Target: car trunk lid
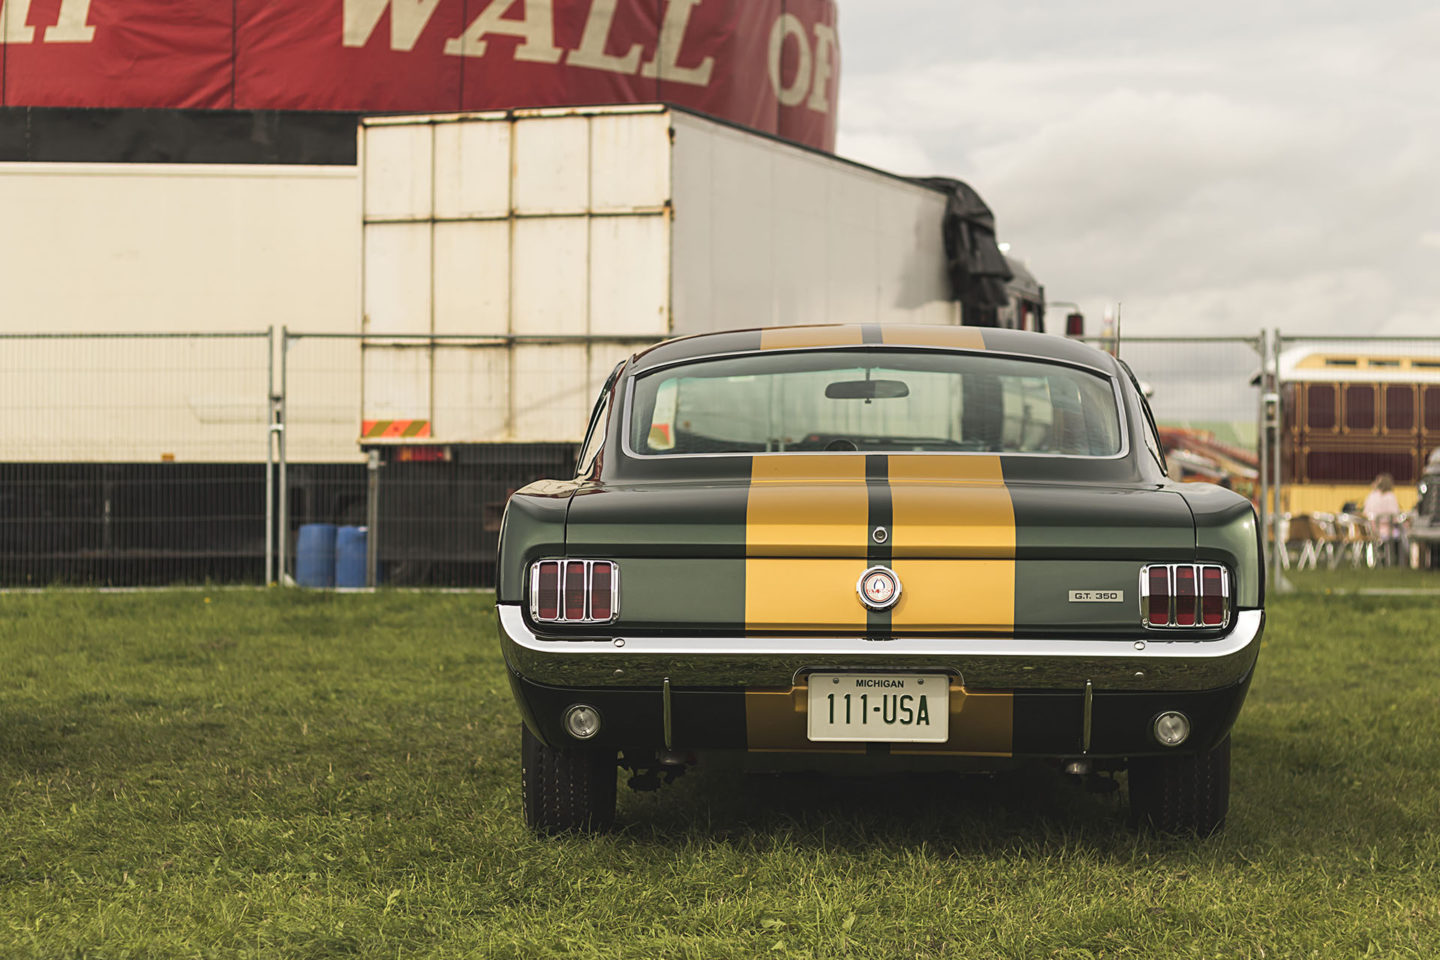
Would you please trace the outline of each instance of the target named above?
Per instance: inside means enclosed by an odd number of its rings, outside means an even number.
[[[1084,633],[1138,629],[1138,572],[1143,563],[1188,561],[1194,558],[1194,522],[1183,497],[1153,486],[1004,481],[997,458],[915,457],[794,457],[758,458],[749,479],[597,486],[574,497],[567,522],[567,553],[614,560],[621,562],[622,622],[633,626],[760,631],[863,631],[874,634],[980,632]],[[876,565],[890,567],[901,580],[901,599],[887,611],[867,610],[856,590],[861,573]]]

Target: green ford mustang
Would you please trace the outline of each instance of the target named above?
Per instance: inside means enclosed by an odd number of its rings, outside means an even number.
[[[510,680],[521,713],[524,810],[529,825],[542,832],[601,829],[613,821],[618,763],[634,771],[632,785],[653,785],[709,751],[733,750],[794,764],[852,764],[880,771],[911,766],[987,770],[1038,757],[1092,779],[1126,770],[1133,818],[1165,832],[1211,833],[1223,824],[1228,804],[1230,732],[1251,680],[1263,626],[1263,581],[1256,519],[1249,501],[1217,486],[1171,482],[1145,401],[1126,367],[1103,352],[1061,338],[1005,330],[895,325],[833,325],[725,332],[668,341],[627,360],[610,377],[595,408],[574,479],[534,482],[512,496],[503,521],[497,601]]]

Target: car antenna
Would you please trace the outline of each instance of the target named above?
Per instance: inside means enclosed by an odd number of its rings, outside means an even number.
[[[1117,301],[1116,308],[1114,331],[1113,354],[1116,359],[1119,359],[1120,354],[1121,332],[1121,323],[1123,307],[1123,302]]]

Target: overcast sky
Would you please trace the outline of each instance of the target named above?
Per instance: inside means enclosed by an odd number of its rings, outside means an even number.
[[[1105,307],[1124,301],[1124,333],[1254,334],[1262,325],[1296,333],[1440,334],[1440,4],[1433,0],[1220,0],[1185,4],[1135,0],[838,0],[842,57],[838,153],[897,173],[955,175],[978,189],[996,213],[999,234],[1045,284],[1049,299],[1080,301],[1095,333]]]

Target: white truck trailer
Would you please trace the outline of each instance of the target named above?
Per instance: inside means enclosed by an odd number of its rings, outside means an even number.
[[[426,421],[430,443],[576,441],[598,388],[617,361],[638,347],[673,336],[730,328],[839,321],[958,324],[962,313],[952,296],[941,232],[949,196],[940,190],[666,106],[643,106],[372,119],[361,126],[359,154],[363,196],[362,333],[411,338],[366,342],[361,420],[370,423]]]

